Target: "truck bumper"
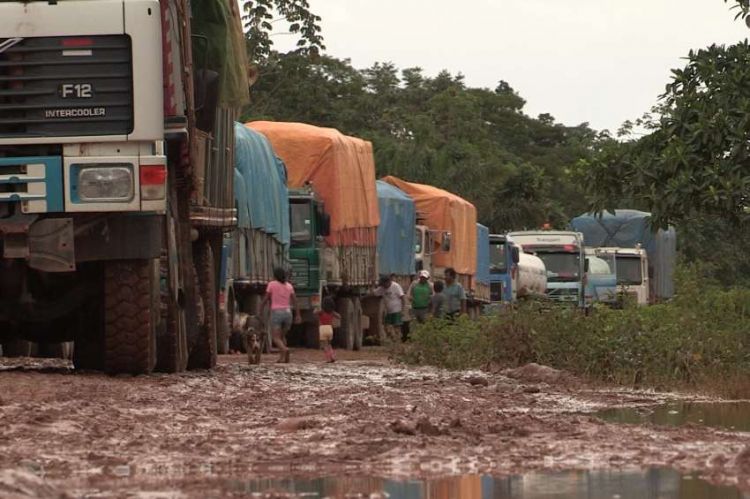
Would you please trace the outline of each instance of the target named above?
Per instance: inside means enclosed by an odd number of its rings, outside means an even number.
[[[156,214],[89,214],[70,217],[42,217],[38,215],[22,214],[0,220],[0,240],[3,250],[3,259],[25,259],[29,267],[46,272],[75,272],[77,262],[131,259],[159,258],[161,252],[163,233],[163,216]]]

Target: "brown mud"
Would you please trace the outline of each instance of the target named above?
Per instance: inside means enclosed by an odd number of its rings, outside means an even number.
[[[223,356],[216,371],[131,377],[112,377],[97,373],[74,373],[64,361],[33,359],[0,359],[0,497],[211,497],[246,496],[236,481],[263,478],[350,476],[429,478],[463,474],[505,475],[544,470],[666,467],[696,473],[712,482],[750,490],[750,434],[691,425],[680,427],[607,423],[591,415],[595,411],[618,406],[651,406],[670,400],[707,400],[692,396],[589,386],[573,377],[538,366],[497,373],[444,371],[439,369],[402,367],[390,364],[382,350],[372,349],[357,353],[341,352],[336,364],[324,364],[321,352],[294,351],[291,365],[278,364],[268,355],[260,366],[247,366],[245,356]]]

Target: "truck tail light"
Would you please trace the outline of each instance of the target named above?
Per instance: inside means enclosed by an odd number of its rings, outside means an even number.
[[[140,170],[140,178],[141,200],[160,200],[165,199],[166,193],[166,180],[167,174],[165,165],[141,165]]]

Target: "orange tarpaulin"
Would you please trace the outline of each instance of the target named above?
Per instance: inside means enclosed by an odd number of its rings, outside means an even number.
[[[335,245],[375,246],[379,215],[376,186],[374,157],[371,143],[361,139],[344,135],[332,128],[324,128],[298,123],[255,121],[245,125],[263,134],[270,140],[276,153],[286,164],[288,171],[288,185],[291,189],[304,187],[310,181],[315,192],[323,200],[326,210],[331,215],[331,234],[328,238],[328,244]]]
[[[471,275],[476,274],[477,256],[477,213],[474,205],[454,194],[432,186],[407,182],[389,175],[382,180],[400,189],[414,200],[417,213],[424,218],[427,226],[431,230],[451,232],[452,238],[450,252],[439,251],[433,257],[433,264],[438,267],[453,267],[458,274]]]

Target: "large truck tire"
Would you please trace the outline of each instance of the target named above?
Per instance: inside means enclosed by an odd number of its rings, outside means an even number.
[[[211,369],[215,367],[217,360],[217,302],[215,261],[212,248],[207,240],[201,240],[195,246],[194,255],[199,299],[202,304],[202,323],[199,330],[198,339],[190,354],[188,365],[189,369]]]
[[[29,341],[17,339],[2,341],[2,349],[4,357],[30,357],[32,345]]]
[[[107,372],[114,374],[124,373],[137,374],[147,374],[153,371],[156,363],[156,336],[160,313],[159,259],[142,259],[139,260],[111,261],[106,263],[104,300],[105,304],[104,367]]]
[[[363,345],[363,337],[364,335],[362,325],[362,317],[363,311],[361,302],[359,298],[354,299],[354,317],[355,321],[353,349],[357,351],[361,350]]]
[[[355,330],[357,326],[357,322],[354,316],[354,302],[349,298],[343,298],[338,300],[337,306],[337,310],[341,317],[341,324],[338,333],[338,338],[337,343],[339,347],[348,350],[354,350]]]

